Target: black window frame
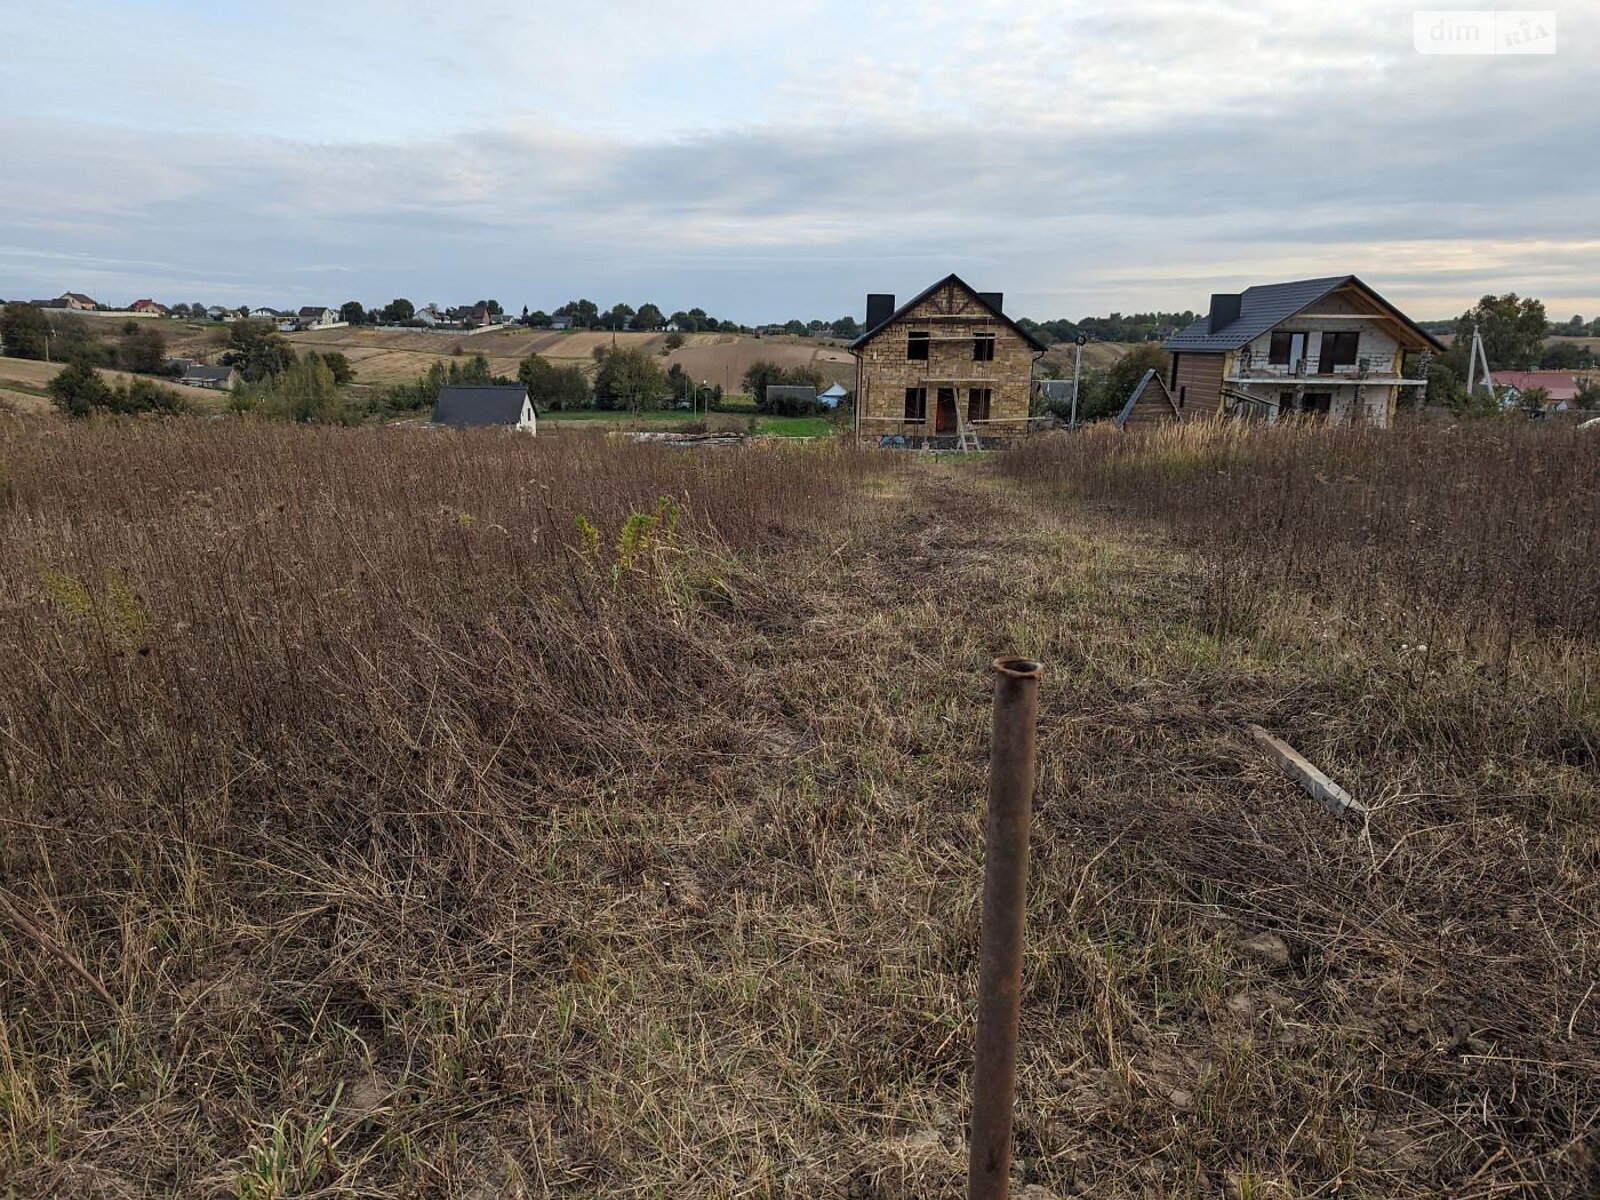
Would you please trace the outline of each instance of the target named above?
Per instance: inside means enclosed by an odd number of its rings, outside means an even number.
[[[1337,331],[1324,331],[1319,349],[1319,373],[1325,374],[1343,368],[1354,368],[1359,360],[1360,342],[1360,331],[1339,330]],[[1336,345],[1348,344],[1350,348],[1348,359],[1336,362],[1328,351],[1329,338],[1334,339]]]
[[[972,360],[976,362],[994,362],[997,336],[994,332],[982,332],[974,335],[973,343]]]
[[[906,355],[907,361],[929,361],[931,352],[931,333],[924,331],[909,331],[907,337],[907,350]]]
[[[985,387],[968,388],[967,405],[967,423],[991,420],[993,388]]]
[[[903,420],[907,423],[926,424],[927,394],[927,387],[909,387],[905,389],[905,406]]]

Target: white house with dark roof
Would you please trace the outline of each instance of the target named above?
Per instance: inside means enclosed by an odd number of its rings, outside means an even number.
[[[1346,275],[1251,287],[1238,294],[1212,294],[1209,314],[1163,343],[1172,356],[1168,389],[1183,416],[1191,418],[1226,414],[1274,421],[1289,413],[1321,417],[1331,423],[1363,423],[1383,427],[1392,424],[1402,387],[1426,387],[1427,358],[1445,347],[1357,277]]]
[[[234,366],[214,366],[202,364],[190,364],[178,380],[181,385],[215,390],[230,390],[240,383],[240,374]]]
[[[432,423],[458,429],[481,427],[505,428],[533,434],[537,432],[536,413],[525,386],[517,385],[451,385],[441,388],[432,413]]]

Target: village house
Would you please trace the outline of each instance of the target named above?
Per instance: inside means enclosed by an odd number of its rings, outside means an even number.
[[[459,429],[475,427],[500,427],[536,435],[536,413],[526,388],[520,385],[453,385],[442,387],[432,412],[432,423]]]
[[[130,305],[128,311],[139,314],[164,317],[170,315],[170,309],[166,306],[147,298],[137,300]]]
[[[571,331],[574,327],[574,318],[569,315],[558,315],[551,318],[549,328],[553,331]]]
[[[855,437],[886,445],[931,448],[966,448],[1019,437],[1028,432],[1034,365],[1047,347],[1003,313],[1001,293],[980,293],[952,273],[897,309],[894,295],[869,294],[864,332],[848,346],[856,361]]]
[[[1272,422],[1289,413],[1315,416],[1334,424],[1365,423],[1383,428],[1393,423],[1401,388],[1426,386],[1426,359],[1445,347],[1355,276],[1347,275],[1252,287],[1239,294],[1213,294],[1207,315],[1163,343],[1172,356],[1168,387],[1181,413],[1188,419],[1227,414]]]
[[[212,366],[201,364],[194,364],[187,367],[178,382],[183,385],[214,390],[230,390],[237,386],[240,381],[240,374],[236,368],[231,366]]]
[[[270,307],[263,306],[251,310],[250,315],[252,319],[276,322],[284,318],[287,314]]]
[[[1503,370],[1490,373],[1493,388],[1504,396],[1505,403],[1512,408],[1523,404],[1530,393],[1544,392],[1541,408],[1547,412],[1575,411],[1578,406],[1578,384],[1576,376],[1570,372],[1548,371],[1525,371]]]
[[[62,303],[58,306],[75,310],[90,311],[100,308],[99,303],[92,298],[82,293],[64,292],[59,299]]]
[[[300,308],[296,317],[296,323],[300,329],[314,329],[331,327],[340,324],[338,311],[324,306],[305,306]]]

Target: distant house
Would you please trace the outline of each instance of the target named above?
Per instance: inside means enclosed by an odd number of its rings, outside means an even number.
[[[1116,418],[1118,428],[1126,429],[1130,426],[1142,426],[1181,421],[1181,412],[1155,369],[1150,369],[1141,377]]]
[[[82,293],[66,292],[58,299],[63,302],[60,306],[76,310],[94,310],[100,307],[99,303],[92,298]]]
[[[239,384],[240,375],[237,369],[231,366],[212,366],[196,364],[188,367],[178,381],[180,384],[214,390],[230,390]]]
[[[815,397],[818,403],[830,409],[836,408],[849,397],[850,393],[840,383],[835,383]]]
[[[549,328],[554,331],[569,331],[574,328],[574,319],[568,315],[558,315],[551,318]]]
[[[455,311],[462,325],[467,328],[481,328],[491,325],[501,323],[501,315],[494,313],[484,302],[470,306],[464,306]]]
[[[1047,349],[1044,343],[1003,312],[1003,294],[977,291],[952,273],[897,308],[892,294],[869,294],[863,332],[848,347],[856,359],[855,432],[860,440],[916,448],[964,448],[974,439],[990,444],[1027,435],[1035,362]]]
[[[1506,398],[1514,404],[1525,394],[1538,388],[1546,393],[1545,408],[1555,411],[1565,411],[1576,407],[1578,388],[1576,376],[1570,373],[1551,371],[1497,371],[1491,373],[1492,384],[1497,389],[1506,389]]]
[[[30,306],[34,307],[50,309],[66,309],[70,307],[68,301],[63,298],[56,298],[54,299],[43,299],[33,300],[29,302]]]
[[[444,322],[445,317],[434,305],[430,304],[421,308],[416,309],[414,313],[414,319],[429,327],[437,326]]]
[[[236,310],[227,308],[217,305],[212,305],[205,310],[205,316],[214,321],[224,321],[236,317]]]
[[[135,300],[129,307],[129,312],[159,316],[169,316],[171,311],[168,307],[148,298]]]
[[[514,429],[532,434],[536,434],[536,415],[526,387],[520,385],[457,385],[442,387],[432,412],[432,423],[459,429],[474,427],[497,427]]]
[[[299,328],[306,329],[326,328],[340,323],[337,310],[322,306],[304,306],[299,309],[296,319]]]
[[[1212,295],[1209,314],[1166,340],[1163,347],[1173,355],[1168,386],[1185,418],[1236,415],[1272,421],[1287,413],[1319,417],[1331,423],[1364,423],[1385,428],[1392,423],[1402,387],[1426,387],[1424,357],[1443,351],[1443,345],[1354,275],[1345,275],[1251,287],[1241,293]]]
[[[250,318],[260,320],[277,321],[288,315],[270,307],[259,307],[250,311]]]

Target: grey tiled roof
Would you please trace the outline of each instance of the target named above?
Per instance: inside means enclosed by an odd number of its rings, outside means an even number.
[[[1240,316],[1219,330],[1211,331],[1209,314],[1164,342],[1164,349],[1186,351],[1223,351],[1237,349],[1356,277],[1346,275],[1250,287],[1242,292]]]
[[[497,385],[459,386],[442,387],[432,413],[432,422],[456,427],[514,425],[519,422],[527,391],[522,385]]]
[[[1251,287],[1242,292],[1240,316],[1219,330],[1209,329],[1209,314],[1162,343],[1165,350],[1191,352],[1223,352],[1239,348],[1341,287],[1352,283],[1404,324],[1423,342],[1439,353],[1446,348],[1435,337],[1422,329],[1356,276],[1343,275]]]

